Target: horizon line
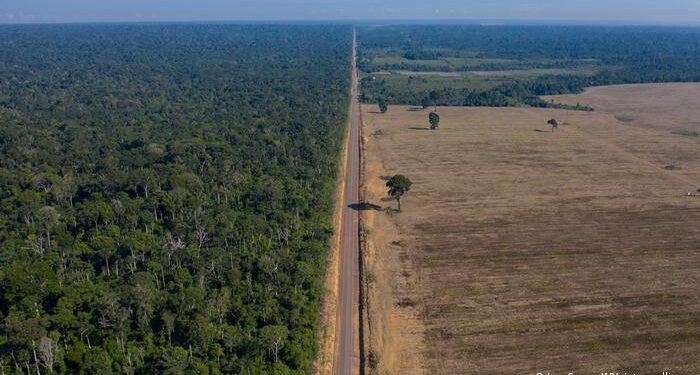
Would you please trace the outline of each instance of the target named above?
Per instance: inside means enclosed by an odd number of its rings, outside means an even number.
[[[73,20],[51,21],[47,20],[37,21],[26,21],[10,22],[0,21],[0,26],[41,25],[116,24],[225,24],[229,23],[238,24],[334,24],[411,25],[438,25],[442,24],[453,25],[458,25],[462,24],[480,26],[646,26],[669,27],[700,27],[700,21],[691,22],[685,21],[681,22],[629,20],[583,20],[561,19],[520,19],[514,18],[510,19],[474,18],[427,18],[423,19],[405,18],[327,19],[291,18],[287,19],[262,19],[180,20],[175,19],[171,20],[148,19],[130,20]]]

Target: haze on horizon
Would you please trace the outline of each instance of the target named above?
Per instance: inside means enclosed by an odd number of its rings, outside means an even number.
[[[700,25],[700,1],[694,0],[543,0],[442,0],[425,1],[405,0],[355,0],[351,1],[331,0],[68,0],[0,0],[0,23],[93,22],[229,21],[332,20],[482,20],[542,21],[550,22],[563,20],[582,23],[607,22],[635,24],[681,24]]]

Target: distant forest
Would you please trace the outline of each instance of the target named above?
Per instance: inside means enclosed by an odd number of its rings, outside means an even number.
[[[376,102],[380,97],[393,104],[459,105],[478,106],[511,106],[516,105],[551,106],[537,96],[581,92],[585,87],[616,84],[670,82],[700,82],[700,28],[638,27],[535,26],[417,26],[362,27],[359,33],[362,69],[366,73],[362,83],[365,102]],[[495,83],[493,79],[484,79],[471,86],[455,88],[436,82],[430,89],[410,90],[410,80],[407,86],[392,85],[391,77],[368,75],[373,72],[398,70],[415,72],[436,71],[452,72],[473,70],[486,71],[501,71],[557,68],[575,70],[584,67],[594,70],[594,74],[542,74],[524,79],[508,79]]]
[[[154,25],[65,25],[0,26],[0,318],[0,369],[1,373],[162,374],[309,374],[316,351],[315,331],[331,226],[332,198],[347,112],[350,81],[351,28],[347,26]]]

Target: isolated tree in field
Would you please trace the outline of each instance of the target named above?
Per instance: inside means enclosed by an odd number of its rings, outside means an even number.
[[[412,183],[410,179],[402,175],[395,175],[388,180],[386,184],[388,188],[388,195],[393,199],[397,200],[398,204],[398,210],[401,211],[401,206],[400,201],[403,195],[404,195],[410,190]]]
[[[551,126],[551,130],[553,133],[555,129],[558,128],[558,124],[559,125],[556,119],[551,119],[546,123]]]
[[[381,113],[386,113],[388,109],[388,103],[386,99],[384,98],[379,98],[378,102],[378,106]]]
[[[440,119],[440,118],[437,112],[431,112],[429,115],[429,121],[431,129],[434,130],[438,128],[439,127]]]

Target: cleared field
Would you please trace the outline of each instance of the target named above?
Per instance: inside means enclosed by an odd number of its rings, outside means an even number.
[[[379,56],[373,58],[371,62],[371,66],[403,65],[421,67],[430,67],[448,69],[456,68],[473,67],[488,65],[508,66],[517,63],[513,60],[505,59],[467,58],[455,57],[447,57],[430,60],[413,60],[407,59],[401,56]]]
[[[371,209],[365,213],[369,241],[368,258],[371,287],[372,346],[379,358],[379,374],[530,374],[538,371],[592,373],[615,370],[649,373],[699,374],[700,364],[700,197],[683,196],[700,188],[700,138],[675,136],[666,129],[623,123],[610,114],[533,109],[438,108],[442,119],[439,131],[427,130],[427,112],[393,106],[385,115],[377,114],[375,106],[365,106],[366,168],[365,188],[368,202],[387,208],[396,204],[385,200],[384,176],[402,173],[413,179],[414,187],[402,202],[403,213],[392,215]],[[545,121],[553,117],[563,123],[556,132],[549,132]],[[663,169],[675,156],[677,170]]]
[[[500,85],[511,83],[521,80],[530,80],[549,75],[559,75],[580,76],[593,74],[595,70],[580,68],[582,69],[534,69],[487,71],[422,71],[400,70],[380,71],[366,74],[372,81],[365,83],[381,87],[382,92],[386,91],[390,93],[401,93],[401,100],[407,100],[404,96],[417,98],[413,101],[418,104],[421,98],[431,91],[454,90],[458,92],[462,90],[479,92],[488,90]],[[453,104],[459,105],[463,103],[465,94],[461,97],[456,97]]]
[[[408,65],[418,67],[425,67],[436,68],[449,69],[451,66],[450,62],[443,59],[429,60],[410,60],[403,57],[397,56],[384,56],[380,57],[375,57],[371,62],[371,66],[379,66],[404,65]]]
[[[591,69],[523,69],[521,70],[482,71],[456,71],[452,72],[432,71],[420,71],[398,70],[390,72],[383,71],[371,73],[371,75],[383,76],[390,75],[413,76],[419,77],[424,76],[435,76],[440,77],[463,78],[490,77],[497,77],[504,78],[508,77],[517,78],[535,78],[547,75],[592,75],[595,71]]]
[[[599,112],[612,114],[622,121],[669,130],[700,130],[700,84],[694,83],[678,83],[676,84],[643,84],[608,86],[590,88],[581,94],[573,95],[561,95],[544,97],[545,100],[552,100],[556,102],[574,105],[580,103],[593,107]]]
[[[378,74],[371,74],[372,77],[391,92],[399,92],[408,95],[414,95],[423,94],[428,91],[435,90],[451,89],[460,90],[464,89],[481,91],[489,89],[504,83],[512,81],[512,77],[482,77],[468,73],[444,72],[421,72],[396,71],[392,72],[381,72]]]
[[[431,76],[448,77],[459,78],[465,74],[461,72],[424,72],[408,71],[404,71],[400,70],[393,73],[406,76]]]
[[[528,78],[535,78],[547,75],[569,75],[573,76],[578,75],[593,75],[596,71],[592,68],[582,68],[578,69],[529,69],[513,70],[491,71],[472,71],[467,73],[482,77],[499,77]]]

